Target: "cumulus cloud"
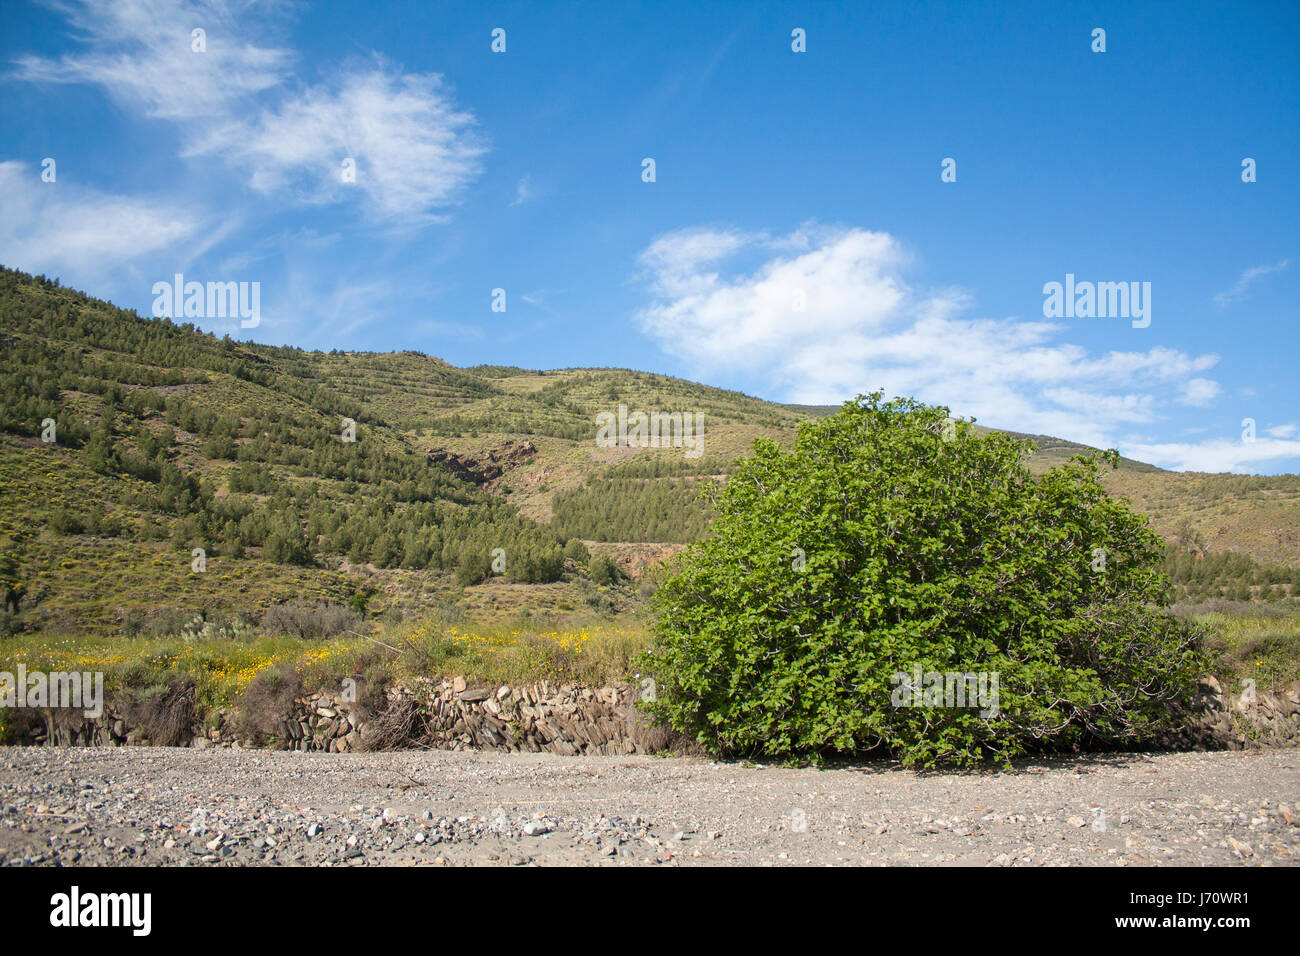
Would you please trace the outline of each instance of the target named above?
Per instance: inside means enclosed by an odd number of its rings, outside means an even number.
[[[789,401],[829,404],[874,388],[947,406],[984,424],[1064,437],[1104,447],[1117,446],[1121,427],[1158,421],[1163,406],[1184,401],[1209,402],[1219,386],[1199,375],[1217,364],[1217,355],[1193,355],[1165,347],[1097,354],[1060,339],[1068,326],[1034,319],[972,317],[969,296],[958,289],[915,291],[903,276],[910,257],[900,242],[888,233],[810,224],[785,236],[721,228],[691,228],[656,237],[640,256],[641,275],[654,299],[637,317],[642,329],[701,372],[737,371],[765,376]]]
[[[834,335],[852,354],[839,353],[841,359],[859,360],[866,340],[857,333],[879,326],[901,307],[905,295],[896,273],[902,254],[890,236],[855,229],[813,244],[798,236],[776,239],[763,235],[696,228],[659,237],[643,253],[640,260],[659,301],[640,315],[644,329],[663,339],[670,349],[713,365],[775,363],[783,358],[796,364],[819,365],[836,357],[821,354],[821,345]],[[764,250],[773,256],[752,274],[724,280],[713,267],[744,249]],[[773,245],[794,246],[790,253],[777,253]]]

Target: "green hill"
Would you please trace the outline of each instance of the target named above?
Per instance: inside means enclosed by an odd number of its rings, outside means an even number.
[[[726,474],[759,436],[789,442],[799,422],[834,409],[777,404],[675,378],[623,369],[528,370],[493,366],[458,368],[422,353],[309,352],[220,339],[168,320],[144,319],[46,279],[0,268],[0,537],[5,629],[167,631],[200,614],[211,620],[258,616],[287,601],[344,605],[357,620],[458,605],[475,610],[566,610],[586,605],[619,608],[636,601],[634,588],[597,588],[571,538],[613,558],[632,577],[706,531],[710,515],[700,490]],[[1240,554],[1188,597],[1232,597],[1247,580],[1248,597],[1285,596],[1300,580],[1289,575],[1300,566],[1300,476],[1183,475],[1128,460],[1109,478],[1113,491],[1130,498],[1185,555]],[[632,410],[703,413],[706,426],[699,458],[684,457],[682,449],[597,447],[595,417],[623,405]],[[1085,448],[1057,439],[1032,435],[1038,447],[1030,466],[1044,468]],[[493,549],[504,551],[506,573],[492,573]]]

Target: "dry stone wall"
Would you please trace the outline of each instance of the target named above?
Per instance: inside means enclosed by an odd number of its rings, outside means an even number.
[[[340,695],[317,693],[298,701],[301,709],[285,726],[286,743],[297,749],[339,752],[407,745],[454,751],[472,749],[614,755],[646,752],[655,745],[656,733],[636,710],[634,689],[626,686],[586,687],[571,684],[557,685],[545,681],[529,685],[468,686],[462,678],[451,680],[425,680],[388,689],[386,713],[369,720],[360,717],[355,706]]]
[[[1198,691],[1181,721],[1184,730],[1168,736],[1162,743],[1177,749],[1223,749],[1238,750],[1262,747],[1285,747],[1300,746],[1300,682],[1270,691],[1256,688],[1253,693],[1243,690],[1235,694],[1226,692],[1214,677],[1206,677],[1199,682]]]
[[[470,686],[460,678],[420,681],[387,689],[387,710],[375,717],[343,692],[316,692],[293,701],[293,711],[270,733],[241,733],[237,711],[221,710],[193,724],[185,743],[196,748],[227,746],[342,752],[408,746],[449,750],[488,749],[515,751],[613,755],[654,752],[667,746],[669,734],[652,727],[635,706],[636,688],[629,685],[595,687],[547,682],[522,685]],[[141,729],[131,728],[110,702],[103,717],[94,720],[48,715],[43,726],[34,726],[23,743],[58,745],[127,745],[152,743]]]
[[[656,753],[674,743],[672,734],[651,726],[635,706],[637,689],[629,685],[597,687],[543,682],[524,685],[471,686],[462,678],[426,680],[387,689],[385,711],[373,717],[342,693],[317,692],[295,700],[290,714],[279,721],[273,732],[249,736],[235,730],[241,724],[237,711],[218,711],[195,723],[173,743],[197,747],[266,747],[307,751],[343,752],[404,746],[451,750],[493,750],[558,753],[565,755]],[[1176,749],[1239,749],[1300,746],[1300,681],[1286,688],[1229,694],[1212,678],[1204,678],[1189,709],[1181,716],[1181,729],[1154,743]],[[38,745],[148,745],[160,743],[127,720],[110,702],[99,719],[46,712],[44,721],[34,721],[19,742]]]

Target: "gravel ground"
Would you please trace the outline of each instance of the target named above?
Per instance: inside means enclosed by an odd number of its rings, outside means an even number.
[[[882,764],[814,770],[672,758],[429,752],[338,754],[154,748],[0,748],[0,862],[9,865],[414,865],[715,865],[860,864],[919,865],[1295,865],[1300,859],[1300,751],[1143,754],[1032,762],[1008,772],[918,774]]]

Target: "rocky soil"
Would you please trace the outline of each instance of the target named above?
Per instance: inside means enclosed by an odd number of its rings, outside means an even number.
[[[524,463],[537,454],[537,448],[528,440],[507,441],[499,448],[489,449],[481,459],[442,450],[434,450],[427,455],[426,462],[443,464],[453,476],[480,486],[489,485],[507,471]]]
[[[1009,772],[918,774],[885,764],[815,770],[642,756],[566,756],[544,753],[410,751],[381,753],[266,752],[234,749],[0,747],[0,863],[11,865],[528,865],[852,865],[1294,865],[1300,861],[1300,750],[1140,754],[1028,762]]]

